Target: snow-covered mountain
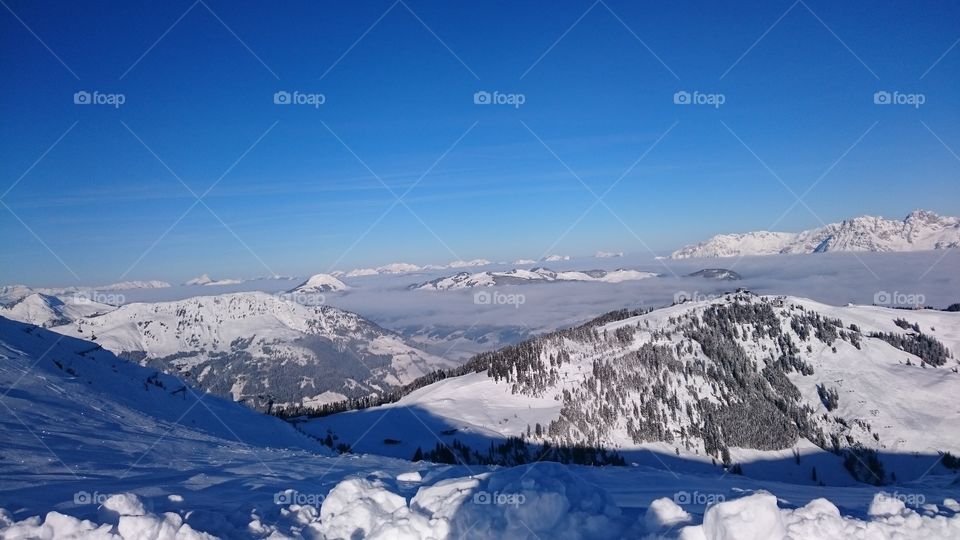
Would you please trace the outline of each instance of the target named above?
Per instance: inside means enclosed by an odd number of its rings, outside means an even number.
[[[329,274],[324,274],[320,273],[312,276],[289,292],[294,293],[311,293],[334,292],[347,290],[349,287],[337,278]]]
[[[59,333],[95,340],[105,348],[122,356],[182,377],[211,392],[261,408],[274,404],[316,404],[339,399],[376,394],[441,368],[451,367],[447,361],[419,350],[400,337],[355,314],[327,306],[298,304],[283,297],[259,292],[246,292],[212,296],[201,296],[173,302],[128,304],[103,315],[80,319],[54,329]]]
[[[14,320],[44,327],[51,327],[67,324],[77,319],[107,312],[114,310],[116,306],[98,302],[90,299],[88,295],[78,294],[59,297],[38,293],[32,293],[7,306],[0,306],[0,316]]]
[[[758,480],[736,474],[694,473],[674,464],[672,471],[650,467],[573,467],[545,461],[514,467],[419,463],[368,455],[329,456],[329,451],[283,422],[191,388],[176,378],[126,362],[92,343],[0,318],[0,384],[5,421],[0,422],[0,538],[152,540],[402,538],[470,539],[529,538],[632,538],[841,540],[847,538],[953,539],[960,535],[960,510],[953,478],[932,467],[922,480],[880,491],[872,486],[852,485],[841,489]],[[492,394],[476,410],[460,409],[459,414],[483,418],[492,425],[511,423],[510,409],[492,410],[500,395]],[[420,419],[400,412],[370,430],[368,439],[376,439],[386,426],[411,436]],[[480,388],[461,387],[469,398],[478,398]],[[385,447],[401,446],[402,441],[373,441]],[[454,404],[434,402],[439,411]],[[439,432],[431,441],[452,436]]]
[[[463,260],[459,260],[453,261],[449,263],[444,267],[448,268],[460,268],[477,267],[486,266],[492,264],[492,262],[486,259],[482,259]]]
[[[645,313],[614,312],[580,327],[559,332],[479,356],[436,383],[415,386],[396,403],[311,420],[309,429],[321,433],[328,429],[350,442],[390,409],[405,408],[416,412],[429,430],[400,429],[382,423],[356,448],[401,457],[418,449],[436,446],[430,431],[446,434],[444,445],[457,441],[468,448],[467,458],[483,462],[491,443],[511,437],[563,447],[583,445],[629,452],[647,449],[684,459],[730,464],[782,459],[792,465],[773,470],[773,477],[808,483],[819,473],[837,483],[845,475],[843,465],[860,481],[879,484],[919,477],[938,464],[941,451],[960,456],[960,411],[955,400],[960,388],[956,351],[960,351],[960,314],[927,310],[909,311],[863,306],[834,307],[799,298],[733,293],[712,301],[686,303]],[[404,442],[385,447],[375,443],[386,438]]]
[[[624,269],[611,270],[564,271],[556,272],[540,266],[529,270],[518,268],[506,271],[485,271],[477,273],[460,272],[452,276],[438,278],[424,283],[412,285],[410,289],[429,290],[445,290],[545,282],[555,282],[572,281],[613,283],[657,277],[655,273]]]
[[[221,279],[215,280],[205,273],[198,277],[189,280],[183,283],[184,286],[213,286],[234,285],[243,283],[243,280],[239,279]]]
[[[148,281],[126,281],[100,286],[93,288],[99,291],[115,291],[139,289],[152,289],[167,288],[171,287],[171,284],[167,282],[158,280],[150,280]]]
[[[941,216],[929,211],[916,210],[902,220],[893,220],[870,216],[863,216],[818,228],[795,233],[760,231],[741,234],[722,234],[700,243],[686,246],[674,252],[670,257],[677,259],[700,257],[721,257],[757,255],[818,253],[831,251],[884,252],[916,251],[953,248],[960,247],[960,218]]]
[[[346,277],[359,277],[386,274],[403,274],[421,271],[423,267],[414,264],[400,262],[383,265],[375,268],[362,268],[351,270],[342,275]]]
[[[555,254],[546,256],[541,259],[544,262],[555,262],[568,261],[571,257],[568,255],[564,255]]]
[[[623,252],[609,252],[599,251],[595,253],[595,258],[618,258],[623,256]]]

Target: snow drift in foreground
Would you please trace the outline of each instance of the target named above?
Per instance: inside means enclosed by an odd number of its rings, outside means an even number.
[[[626,517],[604,490],[573,475],[562,464],[544,463],[451,479],[420,487],[409,501],[376,478],[349,478],[338,483],[318,505],[288,504],[280,510],[286,521],[283,527],[265,524],[254,510],[247,530],[262,538],[387,539],[458,538],[476,539],[525,538],[590,539],[651,538],[772,540],[781,538],[818,540],[854,538],[957,538],[960,533],[960,506],[954,499],[945,499],[941,505],[926,504],[920,509],[910,509],[898,498],[881,492],[875,495],[865,519],[843,516],[835,505],[822,497],[796,509],[781,508],[776,497],[764,490],[708,507],[702,518],[695,517],[669,498],[656,499],[639,519]],[[125,493],[110,496],[99,508],[99,524],[54,512],[15,521],[9,511],[0,509],[0,538],[76,538],[160,540],[217,538],[187,525],[184,516],[177,512],[151,513],[137,495]]]

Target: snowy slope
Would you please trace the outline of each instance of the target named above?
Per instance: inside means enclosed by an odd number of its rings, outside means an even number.
[[[866,306],[835,307],[797,298],[732,294],[713,301],[681,304],[615,322],[563,332],[490,355],[476,365],[479,372],[445,379],[417,390],[388,405],[311,420],[306,430],[319,435],[328,429],[351,441],[392,410],[407,410],[420,420],[412,425],[380,422],[358,449],[404,458],[419,446],[434,447],[435,433],[448,432],[447,445],[455,438],[476,449],[511,436],[563,445],[590,444],[629,452],[645,448],[695,461],[734,461],[793,460],[793,451],[806,455],[851,449],[878,452],[888,471],[904,479],[924,474],[943,450],[960,456],[960,412],[954,396],[960,395],[960,377],[954,352],[938,368],[870,333],[917,334],[894,323],[901,317],[953,351],[960,351],[960,314],[934,311],[908,311]],[[758,320],[702,326],[707,317],[749,317]],[[836,392],[836,405],[829,408],[820,392]],[[905,463],[896,456],[914,454],[933,457]],[[809,483],[809,466],[790,473]],[[735,328],[730,335],[710,333],[709,328]],[[843,475],[836,459],[824,465]],[[398,439],[404,444],[381,445],[383,439]]]
[[[85,294],[81,293],[59,297],[38,293],[33,293],[21,299],[9,306],[0,306],[0,316],[14,320],[44,327],[49,327],[67,324],[79,318],[106,313],[115,309],[115,306],[93,301]]]
[[[409,344],[402,338],[354,314],[328,306],[299,304],[280,295],[251,292],[196,297],[174,302],[128,304],[104,315],[82,319],[56,328],[58,332],[78,337],[93,339],[111,351],[181,376],[218,395],[242,401],[259,408],[275,404],[296,404],[363,396],[407,383],[420,376],[450,364]]]
[[[0,404],[5,412],[0,431],[0,538],[149,540],[204,539],[434,538],[438,539],[577,538],[777,538],[789,534],[793,540],[864,538],[956,538],[960,530],[956,487],[938,475],[885,494],[865,486],[826,489],[752,480],[739,475],[706,475],[637,467],[582,467],[545,463],[507,468],[453,466],[352,455],[329,457],[326,450],[282,422],[213,396],[191,392],[177,379],[126,362],[93,344],[0,318]]]
[[[892,220],[871,216],[864,216],[797,233],[759,231],[742,234],[722,234],[700,243],[686,246],[674,252],[671,257],[677,259],[700,257],[720,257],[798,253],[815,253],[831,251],[876,252],[893,252],[943,249],[960,247],[960,218],[940,216],[932,212],[916,210],[902,220]]]

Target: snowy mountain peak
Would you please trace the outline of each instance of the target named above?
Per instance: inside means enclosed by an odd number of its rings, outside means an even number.
[[[831,251],[884,252],[917,251],[960,247],[960,218],[940,216],[933,212],[916,209],[902,220],[893,220],[872,216],[861,216],[818,228],[794,233],[760,231],[741,234],[722,234],[700,243],[686,246],[674,252],[671,257],[675,259],[702,257],[719,257],[784,254],[818,253]]]
[[[206,285],[215,281],[207,274],[205,273],[200,276],[189,280],[182,284],[186,286],[201,285]]]
[[[334,292],[347,290],[349,287],[337,278],[329,274],[320,273],[312,276],[307,280],[288,292],[314,293],[317,292]]]

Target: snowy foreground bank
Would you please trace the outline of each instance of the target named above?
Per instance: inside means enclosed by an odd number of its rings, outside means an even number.
[[[219,537],[392,539],[403,538],[664,538],[703,539],[960,538],[960,504],[951,497],[910,508],[903,501],[916,502],[909,496],[877,492],[861,517],[844,516],[834,503],[819,497],[797,507],[762,490],[707,506],[703,513],[676,502],[677,496],[656,499],[637,512],[623,509],[609,492],[591,482],[606,477],[573,472],[564,465],[544,463],[428,482],[416,470],[387,477],[384,473],[345,479],[324,495],[305,494],[292,489],[275,493],[273,510],[251,503],[246,511],[233,516],[190,510],[189,495],[170,494],[160,498],[123,493],[104,497],[91,521],[69,516],[70,512],[49,511],[46,515],[15,519],[10,509],[0,511],[0,538],[206,539]],[[635,483],[643,482],[646,476],[638,470],[626,471]],[[686,494],[679,502],[696,502],[697,494]],[[428,476],[445,476],[438,470],[428,470]],[[686,477],[673,487],[690,486]],[[639,491],[653,491],[652,486],[638,486]],[[673,489],[660,483],[659,491]]]
[[[840,482],[820,471],[828,486],[771,481],[682,467],[593,467],[540,463],[508,468],[453,466],[358,454],[333,455],[329,449],[279,419],[259,414],[237,403],[197,392],[178,379],[121,359],[93,343],[0,318],[0,539],[40,538],[159,539],[220,538],[234,539],[327,538],[498,538],[562,539],[672,538],[703,539],[960,538],[960,486],[954,473],[931,467],[920,479],[883,488]]]

